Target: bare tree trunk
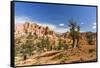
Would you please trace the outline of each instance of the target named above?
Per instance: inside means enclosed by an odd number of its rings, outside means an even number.
[[[27,59],[27,55],[24,55],[23,58],[23,60],[26,60]]]
[[[78,47],[79,40],[79,36],[77,39],[77,43],[76,47]]]
[[[73,42],[72,46],[74,49],[75,43],[75,38],[73,38]]]

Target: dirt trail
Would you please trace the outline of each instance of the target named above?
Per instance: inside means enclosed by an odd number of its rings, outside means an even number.
[[[96,52],[94,51],[90,53],[89,52],[88,50],[91,49],[95,48],[94,47],[94,46],[90,48],[89,46],[87,50],[86,47],[87,49],[87,46],[83,46],[83,48],[81,49],[77,48],[71,49],[73,50],[61,51],[49,51],[36,55],[32,55],[34,56],[28,57],[30,58],[24,61],[23,60],[17,61],[16,65],[20,66],[25,65],[34,65],[49,64],[55,64],[70,63],[81,62],[92,61],[96,61]]]

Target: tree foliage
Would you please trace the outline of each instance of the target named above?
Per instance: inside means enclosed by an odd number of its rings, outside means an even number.
[[[86,38],[87,38],[88,44],[92,45],[93,43],[92,44],[93,40],[93,34],[91,33],[89,33]]]
[[[70,32],[70,36],[71,36],[73,41],[72,45],[73,47],[78,46],[79,39],[80,33],[80,26],[76,24],[76,22],[72,20],[69,21]],[[77,44],[75,46],[75,39],[77,39]]]

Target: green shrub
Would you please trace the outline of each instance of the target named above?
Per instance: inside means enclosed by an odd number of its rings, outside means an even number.
[[[87,40],[88,44],[93,45],[92,41],[93,43],[93,34],[91,33],[89,33],[86,38],[87,38]]]

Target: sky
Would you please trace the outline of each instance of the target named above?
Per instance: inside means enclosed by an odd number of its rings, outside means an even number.
[[[33,22],[31,23],[36,23],[42,26],[48,26],[48,27],[56,32],[64,33],[65,32],[69,31],[69,26],[68,28],[69,20],[73,20],[76,21],[76,22],[80,27],[81,32],[88,32],[86,31],[96,32],[96,7],[84,6],[80,6],[64,5],[50,4],[34,3],[19,2],[15,2],[15,23],[24,23],[26,21]]]

